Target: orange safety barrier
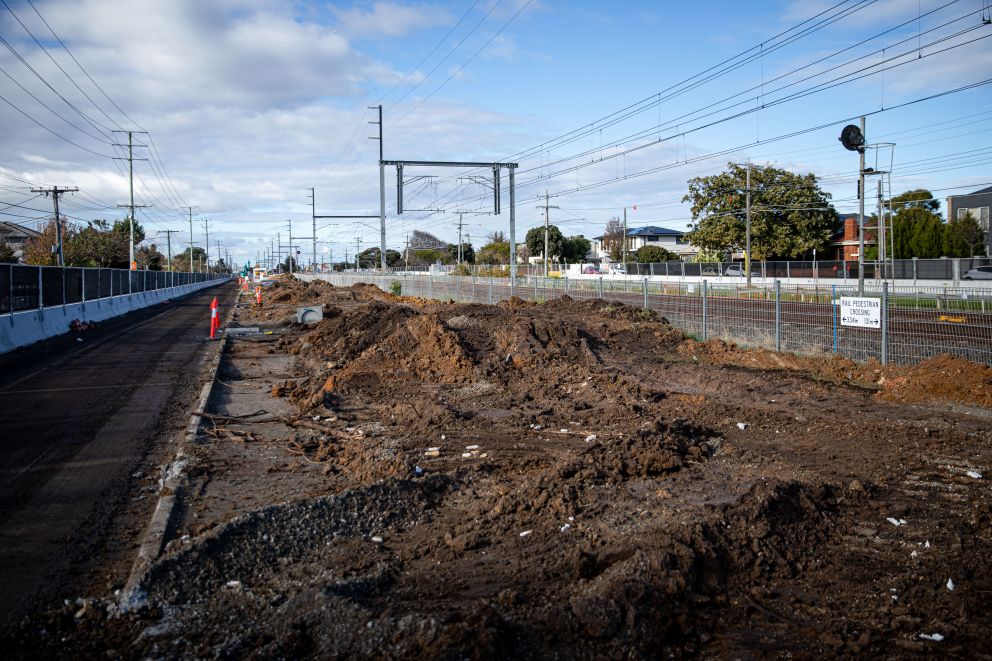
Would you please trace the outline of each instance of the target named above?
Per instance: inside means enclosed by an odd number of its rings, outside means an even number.
[[[214,297],[210,306],[211,310],[210,335],[210,339],[215,339],[215,335],[216,331],[219,327],[218,306],[218,301],[216,297]]]

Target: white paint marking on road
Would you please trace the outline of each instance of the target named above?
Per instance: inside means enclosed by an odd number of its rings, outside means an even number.
[[[132,383],[90,386],[80,386],[61,388],[35,389],[15,390],[17,391],[5,390],[0,391],[0,395],[17,394],[28,394],[87,390],[95,390],[134,387],[171,387],[176,384],[169,382],[153,383],[143,382],[141,383]]]

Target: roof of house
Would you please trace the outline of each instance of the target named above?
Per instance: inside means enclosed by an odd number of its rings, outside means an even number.
[[[41,236],[41,233],[18,224],[6,221],[0,221],[0,235],[14,235],[23,236],[29,238],[36,238]]]
[[[992,186],[981,189],[968,194],[969,195],[985,194],[992,193]]]
[[[628,236],[633,237],[660,236],[675,236],[677,237],[685,235],[688,231],[680,230],[676,230],[655,226],[643,226],[645,227],[628,228],[627,232]],[[604,235],[593,237],[596,240],[601,240]]]

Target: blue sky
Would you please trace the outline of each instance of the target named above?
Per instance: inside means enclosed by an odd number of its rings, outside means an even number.
[[[690,213],[680,201],[689,178],[718,172],[729,160],[746,160],[818,174],[841,212],[854,210],[857,157],[838,145],[839,121],[866,113],[869,142],[895,142],[895,149],[880,151],[895,193],[923,185],[940,198],[992,184],[992,86],[985,85],[934,100],[913,101],[992,78],[992,25],[982,24],[983,1],[868,0],[742,3],[572,2],[541,0],[328,3],[251,0],[109,2],[100,0],[7,0],[12,12],[0,5],[0,33],[13,49],[0,48],[0,126],[0,216],[36,225],[48,202],[30,198],[30,184],[78,185],[84,191],[65,207],[75,220],[121,216],[115,205],[126,201],[128,186],[107,130],[138,127],[149,131],[156,150],[140,149],[138,202],[152,207],[138,213],[153,236],[165,229],[189,230],[178,207],[194,206],[194,242],[202,243],[201,218],[211,220],[211,244],[219,238],[238,260],[252,259],[294,220],[294,234],[310,234],[309,187],[316,188],[318,214],[378,213],[378,168],[370,105],[384,104],[386,159],[519,160],[517,203],[518,235],[543,221],[537,195],[552,194],[552,219],[567,234],[597,235],[610,217],[631,206],[630,224],[686,228]],[[395,172],[387,171],[387,244],[399,249],[406,233],[418,228],[454,241],[456,210],[485,210],[484,191],[458,171],[407,171],[436,178],[409,183],[406,207],[441,211],[394,214]],[[340,260],[360,236],[363,248],[378,243],[378,229],[347,221],[318,229],[319,249]],[[489,232],[509,226],[504,214],[466,216],[466,230],[477,247]],[[665,91],[728,60],[742,65],[673,96]],[[639,111],[616,123],[599,120],[640,101]],[[564,144],[555,138],[572,130],[578,137]],[[56,40],[49,27],[62,39],[85,73]]]

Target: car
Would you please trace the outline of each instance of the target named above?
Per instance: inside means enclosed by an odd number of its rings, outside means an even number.
[[[992,266],[982,266],[968,270],[962,277],[963,280],[992,280]]]
[[[582,272],[584,274],[600,274],[601,272],[598,266],[591,265],[583,267]]]
[[[729,265],[724,271],[723,275],[727,276],[736,277],[742,276],[745,274],[743,265],[738,264]]]
[[[627,273],[624,265],[620,264],[614,264],[609,266],[609,273],[612,275],[626,275]]]
[[[702,269],[701,274],[703,276],[717,276],[718,274],[715,268],[711,267],[706,267]]]

